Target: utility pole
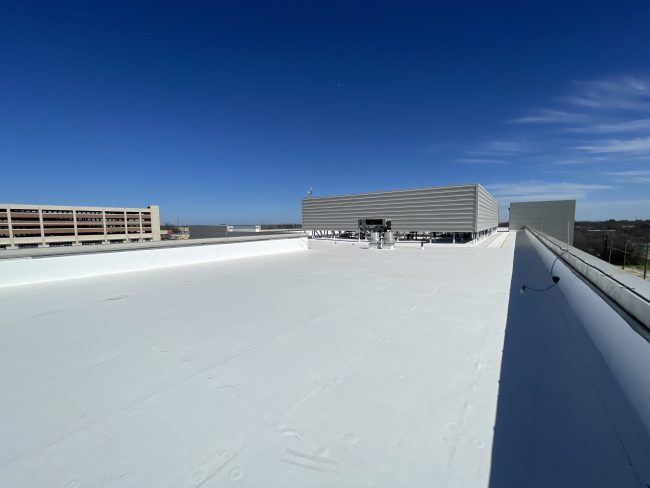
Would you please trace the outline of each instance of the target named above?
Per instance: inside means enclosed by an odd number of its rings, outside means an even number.
[[[625,268],[627,252],[628,232],[626,227],[625,235],[624,248],[623,262],[622,269],[624,270]]]
[[[627,253],[628,233],[628,228],[632,228],[635,227],[630,225],[628,226],[621,226],[626,229],[625,230],[624,252],[622,269],[626,269],[625,268]]]
[[[645,280],[648,273],[648,249],[650,249],[650,237],[648,237],[648,241],[645,244],[645,260],[643,263],[643,279]]]
[[[613,235],[614,229],[608,229],[604,230],[600,229],[588,229],[589,232],[607,232],[608,234],[609,240],[609,244],[608,261],[611,265],[611,256],[613,244]],[[606,245],[606,253],[607,251],[607,243]]]

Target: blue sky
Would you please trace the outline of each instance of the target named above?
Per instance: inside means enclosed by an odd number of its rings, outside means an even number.
[[[360,2],[351,0],[319,2],[54,2],[4,1],[0,8],[0,202],[141,206],[159,203],[164,220],[194,223],[300,221],[300,200],[311,186],[317,195],[480,181],[506,205],[511,200],[578,198],[578,219],[650,218],[650,5],[647,1],[557,2]]]

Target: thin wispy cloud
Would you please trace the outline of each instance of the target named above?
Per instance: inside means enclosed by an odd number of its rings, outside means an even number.
[[[564,166],[587,165],[593,165],[608,162],[613,162],[613,160],[606,156],[584,155],[585,156],[574,157],[565,159],[559,158],[554,158],[550,159],[550,164],[557,166]]]
[[[524,143],[511,141],[489,141],[485,146],[487,151],[499,152],[506,153],[519,153],[528,150],[528,145]]]
[[[556,156],[548,164],[559,165],[571,165],[593,163],[602,163],[607,161],[593,156],[609,156],[612,164],[624,162],[626,157],[628,162],[633,162],[650,155],[650,76],[622,76],[601,80],[575,81],[568,95],[556,98],[555,106],[532,110],[525,116],[505,121],[508,123],[528,127],[528,138],[533,138],[537,126],[544,125],[544,130],[537,135],[551,141],[547,144],[539,144],[540,147],[552,148]],[[611,134],[610,138],[604,139],[595,137],[604,134]],[[547,131],[549,126],[556,129],[555,136]],[[640,117],[638,112],[647,112],[646,117]],[[578,134],[583,135],[579,140],[574,137]]]
[[[466,164],[507,164],[507,161],[498,159],[493,159],[473,158],[461,158],[456,160],[456,162]]]
[[[650,183],[650,170],[629,170],[625,171],[604,172],[605,175],[615,177],[613,181],[620,183]]]
[[[529,115],[510,120],[509,123],[516,124],[570,124],[579,123],[592,120],[592,117],[588,115],[580,113],[575,113],[558,110],[545,109],[541,109],[535,111]]]
[[[572,95],[560,98],[560,100],[574,106],[591,109],[609,109],[642,110],[650,109],[650,79],[638,77],[624,76],[620,77],[602,80],[580,81],[574,82],[576,89]]]
[[[522,155],[531,150],[530,145],[526,142],[502,140],[496,140],[492,141],[488,141],[473,149],[465,151],[466,158],[462,158],[468,160],[472,159],[479,160],[506,160],[510,158]]]
[[[629,133],[641,131],[650,131],[650,118],[645,119],[631,120],[626,120],[608,123],[602,123],[577,127],[564,128],[563,130],[567,132],[580,133],[607,134],[605,133]]]
[[[586,158],[571,158],[569,159],[562,159],[552,160],[551,164],[556,165],[580,165],[587,164],[591,162],[593,162],[593,160]]]
[[[608,175],[617,176],[650,176],[650,170],[630,170],[628,171],[605,172],[604,174]]]
[[[503,209],[511,202],[574,199],[578,201],[579,214],[582,202],[617,202],[638,194],[650,181],[650,127],[650,76],[643,75],[573,82],[562,96],[549,97],[548,107],[527,108],[522,106],[521,116],[504,120],[503,132],[495,134],[491,140],[477,145],[463,152],[456,162],[470,164],[487,164],[498,161],[505,161],[521,175],[526,174],[540,178],[523,181],[494,183],[486,186],[500,201]],[[600,207],[593,205],[588,218],[606,218]],[[619,206],[627,209],[627,203]]]
[[[548,181],[530,180],[532,181],[496,183],[486,185],[487,189],[494,194],[496,198],[500,201],[502,208],[507,208],[511,202],[524,201],[535,201],[558,200],[570,199],[581,200],[588,198],[591,193],[614,189],[616,187],[610,185],[596,184],[588,184],[569,182],[552,182]]]
[[[645,137],[645,138],[623,139],[625,140],[615,139],[589,145],[577,146],[577,149],[583,150],[595,154],[624,153],[650,153],[650,137]]]
[[[497,196],[503,197],[508,196],[522,195],[528,197],[535,195],[557,194],[562,195],[580,195],[584,196],[587,192],[612,189],[613,187],[609,185],[595,184],[588,184],[568,182],[552,182],[533,180],[529,181],[512,183],[498,183],[489,185],[489,189]]]

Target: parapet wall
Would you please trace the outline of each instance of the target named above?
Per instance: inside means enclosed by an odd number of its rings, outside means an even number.
[[[550,271],[553,267],[553,275],[561,277],[556,289],[564,296],[564,302],[568,308],[567,314],[578,319],[576,326],[586,332],[587,340],[577,340],[582,334],[569,336],[574,338],[575,359],[589,365],[591,379],[596,387],[629,458],[630,464],[640,479],[650,480],[650,408],[650,382],[647,375],[650,370],[650,345],[644,337],[643,330],[634,327],[611,305],[596,292],[571,264],[573,248],[569,247],[570,254],[550,246],[548,237],[526,230],[526,235],[531,241],[549,272],[548,281],[552,282]],[[552,306],[564,306],[562,302],[554,301]]]
[[[526,226],[526,230],[535,237],[551,251],[562,258],[575,271],[645,327],[650,334],[650,283],[638,277],[626,272],[572,246],[568,246],[563,242],[535,229]]]
[[[0,260],[0,288],[6,287],[97,276],[203,263],[299,251],[308,249],[307,237],[294,238],[254,240],[203,245],[194,245],[147,249],[127,250],[116,252],[105,252],[39,257],[28,257]]]

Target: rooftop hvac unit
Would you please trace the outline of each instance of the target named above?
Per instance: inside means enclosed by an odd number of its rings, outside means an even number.
[[[389,249],[394,249],[395,239],[393,233],[391,230],[391,220],[378,218],[366,218],[358,220],[359,232],[363,232],[369,235],[369,244],[370,248],[376,248],[381,249],[385,247]]]

